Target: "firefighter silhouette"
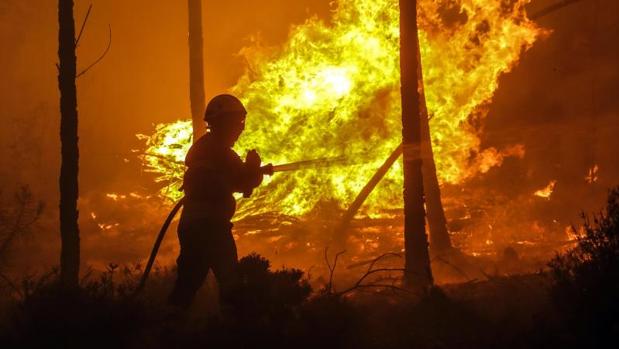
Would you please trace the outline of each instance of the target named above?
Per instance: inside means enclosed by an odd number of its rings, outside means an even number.
[[[233,194],[238,192],[249,198],[254,188],[261,184],[264,175],[260,166],[261,160],[255,149],[248,152],[245,163],[232,148],[244,129],[247,112],[240,100],[233,96],[224,94],[214,97],[208,104],[205,114],[208,132],[192,145],[185,159],[187,169],[184,175],[183,186],[185,193],[185,201],[178,228],[178,236],[180,244],[180,254],[177,260],[178,272],[174,288],[169,297],[169,303],[182,308],[187,308],[192,302],[196,293],[206,278],[208,271],[212,270],[218,282],[221,302],[225,303],[228,292],[235,284],[237,276],[237,250],[232,234],[232,226],[231,219],[235,213],[236,203]]]

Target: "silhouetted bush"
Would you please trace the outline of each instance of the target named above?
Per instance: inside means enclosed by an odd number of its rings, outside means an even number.
[[[254,253],[239,260],[239,282],[230,292],[219,316],[214,317],[197,307],[185,312],[165,305],[166,296],[173,281],[173,272],[155,272],[144,293],[136,297],[132,293],[141,272],[140,268],[125,268],[110,264],[107,271],[98,277],[85,278],[77,291],[69,292],[58,287],[57,272],[23,281],[19,300],[11,311],[10,322],[0,324],[0,348],[22,347],[157,348],[360,348],[489,348],[570,347],[601,347],[616,334],[618,278],[617,271],[619,207],[619,189],[611,193],[606,212],[585,225],[585,233],[574,250],[553,260],[551,266],[553,299],[560,313],[558,318],[547,294],[548,276],[544,273],[500,278],[433,289],[423,296],[398,289],[380,288],[364,288],[346,294],[321,291],[313,295],[302,271],[294,269],[271,270],[270,261]],[[568,331],[560,320],[567,317],[569,325]]]
[[[270,271],[270,261],[257,254],[251,254],[240,259],[238,268],[239,274],[239,283],[233,288],[228,296],[236,316],[242,319],[250,318],[254,321],[280,321],[294,315],[295,310],[310,296],[312,290],[307,280],[303,279],[304,272],[297,269],[283,269],[275,271]]]
[[[238,266],[238,283],[225,294],[222,293],[221,316],[216,318],[210,318],[205,327],[197,329],[190,334],[174,335],[169,337],[168,344],[177,343],[179,339],[183,340],[182,347],[203,347],[207,346],[233,348],[265,348],[298,347],[296,340],[305,333],[305,329],[300,323],[300,310],[310,295],[312,290],[307,281],[303,278],[304,274],[301,270],[284,268],[280,270],[272,271],[268,260],[256,254],[251,254],[240,259]],[[189,338],[186,342],[182,337]]]
[[[156,323],[162,318],[160,308],[139,298],[132,297],[129,284],[122,282],[114,282],[113,277],[116,267],[113,267],[96,279],[83,281],[78,290],[65,290],[60,286],[57,270],[34,280],[25,280],[22,284],[22,298],[13,309],[12,320],[2,331],[0,339],[12,347],[52,347],[57,348],[89,347],[103,348],[128,346],[142,329]]]
[[[303,332],[299,339],[299,344],[301,348],[340,347],[357,347],[353,344],[359,340],[361,333],[361,321],[364,316],[355,308],[353,304],[344,298],[331,294],[325,294],[323,293],[311,299],[302,307],[301,314],[301,324]]]
[[[558,310],[566,321],[572,334],[582,341],[584,345],[600,347],[612,340],[619,339],[619,187],[614,189],[609,193],[606,210],[592,219],[583,214],[582,234],[578,239],[577,246],[565,254],[555,257],[549,264],[553,279],[552,296]]]

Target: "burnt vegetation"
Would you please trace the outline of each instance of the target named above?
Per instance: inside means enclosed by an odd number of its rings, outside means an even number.
[[[241,279],[229,297],[228,306],[180,312],[165,305],[165,297],[174,276],[174,270],[154,269],[152,281],[138,297],[133,294],[143,268],[139,265],[127,267],[110,264],[105,272],[97,276],[89,272],[80,280],[80,288],[69,294],[60,287],[58,271],[22,279],[12,292],[4,292],[1,340],[3,347],[37,347],[43,345],[65,347],[201,347],[205,346],[248,347],[316,347],[397,348],[407,347],[430,348],[470,347],[474,348],[569,347],[605,348],[618,339],[619,292],[619,188],[610,191],[606,210],[592,217],[584,216],[577,244],[567,252],[556,256],[543,271],[533,274],[506,276],[488,276],[488,280],[434,287],[421,294],[414,294],[390,285],[380,266],[370,265],[357,284],[370,286],[336,291],[332,278],[313,291],[305,272],[295,269],[272,270],[269,260],[254,253],[239,260]],[[209,283],[206,292],[212,298],[215,290]],[[331,259],[329,269],[333,274],[337,260]],[[388,273],[402,272],[397,270],[383,270]]]

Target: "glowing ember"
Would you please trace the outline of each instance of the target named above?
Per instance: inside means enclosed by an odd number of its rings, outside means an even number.
[[[577,228],[573,226],[567,226],[565,229],[565,233],[567,241],[576,241],[583,237],[585,234],[584,228],[581,225]]]
[[[557,182],[556,180],[552,180],[545,188],[538,190],[534,193],[535,196],[549,200],[554,191]]]
[[[589,170],[586,176],[585,175],[585,180],[588,184],[592,184],[598,181],[598,172],[599,168],[597,164],[590,168]]]
[[[106,196],[106,197],[115,201],[122,200],[122,199],[126,199],[126,195],[122,194],[111,193],[107,193]]]
[[[346,207],[401,140],[399,80],[399,18],[397,0],[339,0],[332,19],[328,24],[316,18],[294,28],[287,43],[280,49],[258,47],[248,48],[243,51],[249,63],[247,71],[231,92],[241,97],[249,111],[245,133],[236,148],[241,155],[250,149],[258,149],[263,159],[278,164],[314,158],[347,157],[351,161],[344,165],[279,174],[270,179],[251,199],[240,201],[239,216],[274,211],[290,215],[305,214],[322,201],[330,201]],[[487,113],[485,108],[497,87],[500,74],[509,71],[524,50],[530,47],[541,32],[525,15],[524,6],[529,0],[517,0],[509,2],[478,0],[420,0],[420,40],[426,90],[438,176],[442,182],[460,183],[501,163],[503,157],[519,154],[481,148],[478,125]],[[177,191],[184,169],[182,161],[190,145],[191,121],[179,121],[175,123],[159,125],[153,136],[143,136],[148,147],[143,158],[147,170],[154,172],[165,186],[161,193],[166,198],[177,199],[182,195]],[[366,203],[368,212],[401,206],[401,164],[397,163]],[[457,16],[444,16],[447,11]]]

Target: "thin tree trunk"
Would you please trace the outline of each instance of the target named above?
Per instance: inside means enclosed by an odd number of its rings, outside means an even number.
[[[427,236],[425,229],[425,215],[422,170],[422,160],[420,155],[421,133],[420,110],[419,105],[420,97],[418,87],[419,80],[417,55],[418,49],[416,0],[400,0],[400,56],[401,78],[402,120],[404,187],[403,193],[404,199],[404,220],[405,256],[405,282],[407,286],[419,289],[425,289],[433,284],[433,279],[430,265]]]
[[[421,143],[422,167],[423,180],[425,199],[430,236],[430,248],[433,253],[441,254],[450,251],[452,247],[447,227],[447,223],[441,198],[440,187],[438,181],[431,140],[431,136],[427,106],[426,102],[421,57],[419,49],[419,42],[417,39],[417,49],[418,69],[420,89],[421,135]]]
[[[423,159],[422,171],[427,212],[427,217],[430,234],[430,247],[433,252],[439,254],[450,251],[452,247],[447,227],[447,223],[441,199],[440,187],[438,181],[431,143],[428,122],[426,116],[422,114],[422,138],[421,151]]]
[[[339,224],[334,231],[334,239],[335,245],[339,248],[344,249],[348,235],[348,231],[350,227],[350,223],[367,198],[380,182],[399,158],[402,153],[402,146],[400,144],[390,155],[374,174],[367,183],[357,195],[355,199],[351,204],[341,219]]]
[[[75,33],[73,11],[73,0],[59,0],[58,7],[59,33],[59,70],[58,79],[60,95],[60,110],[61,116],[60,127],[61,149],[61,165],[59,182],[60,190],[60,205],[61,259],[61,282],[67,288],[77,288],[79,271],[80,255],[80,247],[77,204],[78,194],[78,162],[79,158],[78,139],[78,122],[76,84],[76,70]]]
[[[417,38],[418,72],[420,91],[421,133],[421,149],[423,181],[425,194],[430,242],[430,248],[434,253],[441,254],[453,250],[447,228],[447,222],[442,204],[440,188],[438,181],[432,148],[427,106],[425,96],[419,43]],[[348,209],[335,231],[335,240],[338,245],[343,248],[350,222],[361,206],[402,152],[399,146],[378,170],[358,195]]]
[[[188,0],[189,28],[189,48],[190,94],[191,111],[192,115],[193,137],[194,142],[205,133],[205,128],[203,119],[205,108],[205,95],[204,78],[203,55],[202,7],[201,0]]]

